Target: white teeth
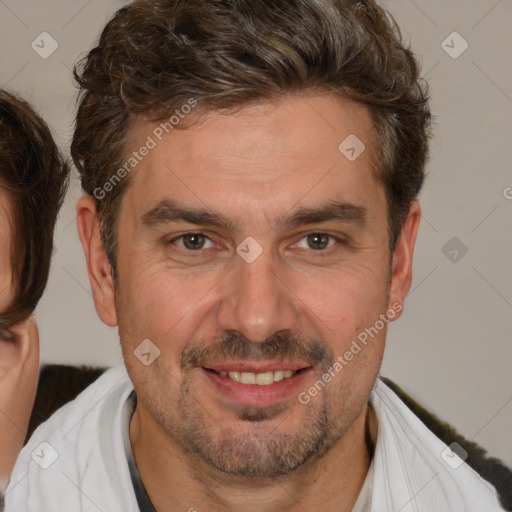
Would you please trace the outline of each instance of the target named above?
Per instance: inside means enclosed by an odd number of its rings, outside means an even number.
[[[256,374],[255,379],[255,383],[258,385],[269,385],[273,383],[274,381],[274,376],[273,372],[266,372],[264,373],[260,373]]]
[[[278,370],[273,372],[271,371],[260,373],[243,372],[233,371],[228,372],[226,371],[217,372],[224,377],[228,376],[231,379],[242,384],[259,385],[263,386],[272,384],[294,375],[298,371],[288,370],[286,371]]]
[[[245,384],[256,384],[256,376],[254,373],[242,372],[240,374],[240,383]]]
[[[274,382],[276,382],[282,380],[283,380],[284,376],[284,371],[275,371],[274,374]]]

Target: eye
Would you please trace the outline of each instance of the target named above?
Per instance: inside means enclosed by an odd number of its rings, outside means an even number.
[[[0,328],[0,340],[9,341],[14,341],[16,338],[14,334],[9,330],[5,328]]]
[[[310,233],[302,238],[296,246],[300,248],[311,249],[318,251],[322,251],[331,247],[338,240],[332,236],[325,233]]]
[[[175,238],[168,243],[176,243],[180,247],[187,250],[192,251],[198,251],[202,249],[214,247],[214,243],[205,235],[201,233],[187,233]]]

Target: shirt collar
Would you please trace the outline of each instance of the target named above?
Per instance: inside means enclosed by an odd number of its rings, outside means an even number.
[[[129,396],[123,408],[123,440],[132,483],[140,512],[156,512],[144,486],[134,458],[129,435],[129,429],[131,418],[135,409],[137,399],[134,389]],[[369,404],[366,425],[366,438],[371,459],[370,466],[364,482],[356,502],[351,512],[364,512],[369,510],[371,501],[373,473],[373,454],[377,440],[378,422],[377,416],[373,407]]]
[[[129,429],[130,421],[136,406],[136,396],[135,391],[132,391],[127,400],[123,409],[123,436],[124,446],[128,463],[131,479],[140,512],[156,512],[156,511],[147,493],[142,481],[134,458],[129,435]]]

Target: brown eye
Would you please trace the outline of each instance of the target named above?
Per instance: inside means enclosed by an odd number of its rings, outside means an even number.
[[[188,250],[193,251],[197,251],[206,247],[208,241],[212,245],[213,245],[207,236],[201,233],[189,233],[180,236],[173,241],[178,244],[177,245]]]
[[[0,340],[10,341],[14,341],[15,339],[15,337],[13,333],[7,329],[4,329],[0,328]]]
[[[314,250],[321,250],[326,249],[329,245],[330,240],[332,237],[326,234],[322,233],[314,233],[307,236],[307,242],[309,247]]]

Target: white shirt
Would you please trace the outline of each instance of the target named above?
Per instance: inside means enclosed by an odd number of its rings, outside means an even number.
[[[6,512],[139,512],[130,476],[123,440],[123,408],[133,388],[124,366],[117,366],[109,370],[71,402],[63,407],[37,429],[19,456],[6,492]],[[500,507],[495,489],[455,455],[449,458],[450,466],[440,455],[446,448],[381,380],[377,381],[369,399],[378,418],[378,435],[371,466],[373,474],[367,478],[363,487],[361,500],[367,502],[371,494],[369,508],[358,500],[356,505],[361,510],[372,512],[496,512],[505,510]]]

